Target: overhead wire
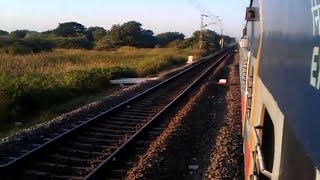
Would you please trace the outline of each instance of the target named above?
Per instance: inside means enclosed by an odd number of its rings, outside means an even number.
[[[219,16],[215,15],[211,12],[209,10],[205,9],[202,7],[201,6],[199,2],[195,0],[187,0],[188,3],[194,8],[199,11],[203,14],[210,16],[208,17],[214,20],[220,20]]]
[[[202,7],[200,3],[196,0],[186,0],[189,4],[190,5],[195,9],[201,13],[202,15],[206,15],[208,19],[209,17],[209,20],[210,18],[209,23],[208,23],[204,25],[205,27],[209,25],[215,25],[219,27],[220,28],[224,27],[223,26],[222,21],[219,16],[213,14],[213,13],[206,9]]]

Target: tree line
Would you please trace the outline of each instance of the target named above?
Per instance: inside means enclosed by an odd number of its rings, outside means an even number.
[[[155,35],[152,30],[142,28],[142,24],[135,21],[130,21],[122,24],[115,24],[108,30],[98,26],[86,28],[84,25],[76,22],[69,22],[61,23],[54,29],[43,32],[39,32],[27,30],[17,30],[9,32],[0,29],[0,50],[10,54],[22,54],[35,53],[43,51],[49,51],[55,48],[77,48],[84,49],[107,50],[114,49],[123,46],[132,46],[140,48],[168,47],[181,48],[194,48],[198,46],[199,36],[200,32],[198,31],[194,32],[192,36],[186,39],[184,34],[177,32],[166,32]],[[219,41],[221,37],[218,33],[210,30],[205,30],[204,35],[204,48],[211,50],[215,50],[219,49]],[[224,36],[225,42],[230,43],[235,42],[234,38],[228,36]]]

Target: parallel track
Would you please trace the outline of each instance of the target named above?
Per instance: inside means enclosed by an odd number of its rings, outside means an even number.
[[[0,165],[0,179],[100,179],[105,171],[117,163],[117,159],[127,152],[138,140],[148,132],[157,119],[162,115],[170,108],[174,106],[175,102],[200,80],[208,71],[214,67],[232,51],[232,47],[221,52],[202,61],[169,79],[153,87],[125,102],[120,104],[113,108],[104,112],[101,112],[88,120],[84,121],[70,129],[66,129],[66,131],[58,136],[48,140],[47,142],[27,152],[4,165]]]

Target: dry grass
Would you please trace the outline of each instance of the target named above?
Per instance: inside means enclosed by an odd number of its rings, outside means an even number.
[[[130,47],[123,47],[115,51],[98,51],[72,50],[57,49],[51,52],[32,55],[18,56],[13,56],[5,54],[0,55],[1,64],[0,65],[0,71],[12,75],[19,75],[27,73],[39,73],[49,75],[55,75],[74,70],[86,70],[94,68],[107,67],[113,67],[118,66],[136,68],[142,69],[137,73],[143,73],[143,69],[149,68],[153,63],[157,63],[161,61],[165,61],[167,57],[182,58],[186,58],[186,57],[190,51],[186,50],[169,49],[165,48],[145,49],[138,49]]]
[[[111,78],[134,76],[140,77],[153,75],[165,69],[184,64],[188,55],[192,55],[199,56],[199,52],[191,53],[195,51],[184,49],[163,48],[145,49],[139,49],[131,47],[123,47],[114,51],[97,51],[57,49],[52,52],[19,56],[15,56],[4,54],[0,54],[0,123],[13,123],[16,119],[29,112],[30,110],[35,111],[60,103],[70,98],[73,98],[88,93],[95,92],[108,87],[108,83]]]

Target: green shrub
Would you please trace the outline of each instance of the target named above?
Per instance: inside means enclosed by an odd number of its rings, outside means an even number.
[[[11,55],[20,55],[29,54],[33,52],[32,48],[26,45],[20,41],[18,41],[14,43],[8,47],[8,53]]]
[[[92,49],[94,45],[92,42],[88,41],[88,39],[84,37],[51,37],[50,39],[52,40],[55,45],[55,47],[59,48],[76,49]]]
[[[4,123],[9,119],[10,111],[10,99],[5,93],[0,91],[0,125]]]
[[[184,41],[182,40],[176,40],[171,42],[166,46],[169,48],[176,48],[183,49],[184,47]]]
[[[38,53],[44,51],[51,51],[53,46],[53,44],[49,40],[37,38],[33,38],[29,37],[31,38],[27,38],[19,40],[11,40],[11,42],[7,42],[11,44],[12,45],[9,45],[6,51],[10,54],[13,55],[23,55],[33,53]]]
[[[68,72],[64,75],[64,82],[65,86],[75,89],[79,91],[93,90],[97,90],[102,87],[106,87],[109,83],[110,79],[126,77],[135,77],[138,75],[137,74],[133,69],[120,67],[113,67],[109,68],[96,68],[89,70],[76,70]]]
[[[209,55],[209,51],[205,49],[194,49],[193,51],[192,49],[192,54],[194,57],[194,59],[198,59],[203,57]]]
[[[38,53],[44,51],[51,51],[54,45],[53,44],[50,40],[46,39],[37,38],[33,37],[28,37],[30,38],[26,38],[22,40],[23,43],[29,47],[32,48],[33,53]]]
[[[6,37],[1,37],[0,35],[0,48],[6,48],[10,45],[13,44],[14,40],[13,42],[13,39]]]
[[[96,43],[95,50],[100,50],[98,51],[105,50],[110,50],[114,48],[115,48],[114,44],[110,42],[112,41],[107,38],[103,38],[101,39]]]
[[[185,58],[181,56],[166,56],[164,57],[168,63],[168,65],[173,65],[173,66],[185,64],[186,62],[186,58]]]

